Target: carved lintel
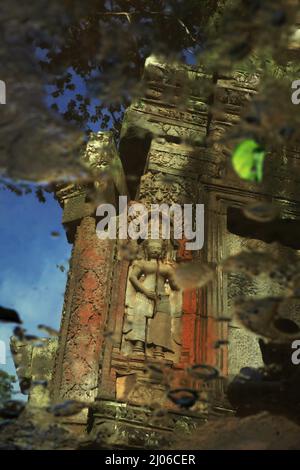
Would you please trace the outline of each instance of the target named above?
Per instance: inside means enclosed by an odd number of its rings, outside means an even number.
[[[152,140],[151,146],[148,155],[148,170],[159,172],[190,179],[195,180],[199,179],[203,174],[207,177],[212,177],[217,178],[221,176],[221,170],[224,165],[224,156],[213,152],[213,151],[204,147],[197,147],[182,143],[169,142],[163,138],[157,138]]]
[[[169,204],[175,203],[180,204],[193,203],[197,201],[198,187],[197,183],[193,179],[187,178],[183,178],[173,175],[170,177],[161,173],[149,171],[142,177],[138,195],[139,201],[143,203],[146,207],[150,207],[153,204],[160,204],[164,203]]]

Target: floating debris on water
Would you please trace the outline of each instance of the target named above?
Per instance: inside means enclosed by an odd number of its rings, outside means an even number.
[[[198,399],[199,396],[198,391],[192,389],[186,388],[179,388],[171,390],[167,393],[167,396],[173,403],[177,405],[181,408],[185,408],[186,409],[190,408],[195,404]]]
[[[188,289],[199,288],[204,286],[208,283],[213,280],[215,273],[215,269],[210,265],[200,262],[186,262],[180,264],[175,268],[174,273],[175,280],[178,285],[181,289]]]
[[[243,209],[245,216],[252,220],[264,223],[264,222],[268,222],[272,221],[278,217],[279,215],[279,211],[277,207],[270,203],[266,203],[261,202],[257,203],[256,203],[245,206]]]
[[[219,375],[219,371],[214,367],[210,365],[204,364],[195,364],[187,369],[188,373],[193,377],[200,380],[208,381],[215,380]]]
[[[67,401],[57,404],[56,404],[47,408],[47,411],[57,417],[62,417],[72,416],[77,414],[84,409],[88,407],[87,403],[75,400],[65,400]]]
[[[9,323],[15,323],[22,324],[22,320],[20,318],[19,314],[15,310],[7,308],[1,307],[0,308],[0,322]]]

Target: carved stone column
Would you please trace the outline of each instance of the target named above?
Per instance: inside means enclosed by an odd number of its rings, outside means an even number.
[[[84,217],[77,230],[70,266],[70,271],[65,298],[55,376],[53,386],[55,400],[71,399],[78,399],[92,403],[97,393],[98,380],[104,329],[106,324],[111,292],[111,282],[113,267],[114,241],[108,240],[99,240],[96,234],[95,219],[91,217]]]
[[[101,240],[97,237],[95,213],[98,201],[115,204],[118,194],[126,195],[127,191],[122,166],[110,134],[104,133],[92,134],[82,159],[83,164],[91,170],[91,180],[78,185],[71,184],[58,188],[57,197],[64,209],[63,222],[66,228],[69,240],[73,243],[73,247],[64,304],[58,348],[52,385],[52,399],[57,402],[67,399],[76,399],[92,403],[98,394],[99,376],[102,366],[102,351],[104,340],[104,335],[111,299],[113,274],[114,272],[115,240]],[[75,424],[86,425],[87,419],[87,410],[67,421]],[[103,188],[103,179],[106,183]]]

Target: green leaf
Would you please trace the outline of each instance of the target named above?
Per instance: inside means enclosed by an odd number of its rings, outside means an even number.
[[[235,171],[241,178],[250,181],[254,181],[261,182],[263,178],[263,166],[266,152],[256,141],[251,139],[247,139],[240,143],[235,149],[232,155],[232,164]]]

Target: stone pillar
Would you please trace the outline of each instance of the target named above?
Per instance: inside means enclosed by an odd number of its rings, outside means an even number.
[[[58,402],[68,399],[76,399],[89,403],[93,402],[98,393],[99,375],[101,375],[104,337],[110,304],[116,240],[100,240],[96,233],[96,208],[101,203],[116,204],[117,195],[127,195],[126,183],[121,163],[110,133],[99,132],[91,135],[81,163],[91,171],[91,179],[80,184],[64,185],[57,189],[56,196],[64,210],[63,221],[69,241],[74,244],[71,258],[55,366],[51,389],[52,400]],[[67,421],[83,425],[87,422],[87,408]]]
[[[99,240],[96,234],[95,219],[91,217],[84,217],[78,227],[74,245],[65,299],[57,360],[55,377],[53,383],[53,397],[56,401],[67,399],[77,399],[92,402],[97,394],[98,376],[101,365],[101,349],[109,304],[113,263],[114,241],[108,240]]]

